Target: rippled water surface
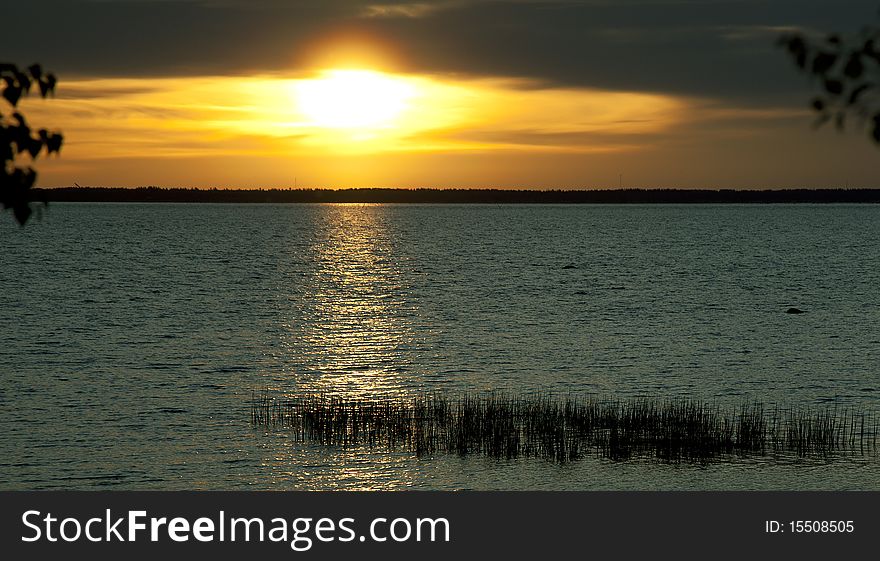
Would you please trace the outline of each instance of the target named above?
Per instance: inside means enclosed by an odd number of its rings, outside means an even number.
[[[251,392],[265,389],[286,394],[315,390],[364,396],[490,390],[690,397],[735,405],[751,398],[806,407],[835,406],[880,411],[880,207],[835,205],[685,206],[208,205],[58,204],[43,219],[20,230],[5,214],[0,219],[0,488],[426,489],[880,489],[879,462],[855,459],[770,461],[755,458],[700,466],[586,459],[562,465],[540,460],[502,461],[479,457],[415,458],[409,454],[334,449],[294,442],[282,432],[256,432],[249,423]],[[807,310],[803,315],[785,314],[789,306]]]

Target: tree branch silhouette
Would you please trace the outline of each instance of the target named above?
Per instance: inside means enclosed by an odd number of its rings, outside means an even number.
[[[18,224],[24,225],[39,205],[46,206],[47,202],[44,198],[34,195],[33,187],[38,176],[31,165],[19,164],[28,155],[32,164],[44,150],[47,156],[53,153],[58,154],[64,138],[59,132],[51,132],[44,128],[34,131],[29,126],[23,114],[16,109],[20,100],[29,94],[33,86],[37,86],[42,97],[53,96],[57,80],[53,73],[44,73],[40,65],[34,64],[23,70],[12,64],[0,63],[0,93],[8,106],[0,112],[0,155],[3,161],[3,168],[0,174],[0,209],[11,210]]]
[[[819,127],[833,120],[838,130],[843,130],[848,122],[855,119],[861,127],[868,130],[873,141],[880,146],[880,26],[866,26],[858,33],[848,37],[834,32],[822,38],[814,37],[803,32],[788,33],[779,38],[778,44],[785,49],[799,70],[807,74],[818,84],[820,93],[811,100],[811,106],[817,116],[814,126]]]

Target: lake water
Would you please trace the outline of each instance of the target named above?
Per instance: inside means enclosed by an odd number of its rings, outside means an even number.
[[[266,434],[251,427],[251,392],[265,390],[289,395],[317,390],[357,396],[406,395],[427,390],[589,393],[617,396],[688,397],[735,405],[751,398],[803,407],[840,406],[880,411],[880,205],[639,206],[57,204],[40,220],[19,229],[5,213],[0,226],[0,489],[880,489],[880,467],[876,459],[795,460],[739,459],[702,465],[587,459],[560,465],[545,460],[447,456],[417,459],[410,454],[330,448],[295,442],[281,430]],[[799,316],[784,313],[791,306],[807,311]]]

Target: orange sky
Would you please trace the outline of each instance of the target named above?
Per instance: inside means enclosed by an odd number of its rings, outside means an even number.
[[[56,98],[43,100],[33,95],[19,104],[32,126],[61,130],[66,138],[60,157],[38,161],[39,185],[230,187],[442,187],[565,188],[649,187],[704,188],[880,187],[879,152],[863,131],[812,130],[811,88],[772,41],[802,11],[713,4],[698,12],[667,0],[639,4],[640,12],[624,9],[628,3],[480,1],[358,4],[342,0],[313,4],[229,1],[208,6],[200,2],[98,3],[75,0],[58,5],[87,32],[95,16],[121,22],[188,14],[187,23],[154,36],[135,25],[124,32],[104,25],[105,42],[74,41],[36,57],[60,76]],[[78,26],[64,26],[60,15],[45,22],[61,39]],[[29,62],[32,55],[11,53]],[[217,61],[229,71],[215,72]]]
[[[875,171],[865,164],[877,150],[861,138],[843,137],[831,131],[811,132],[807,110],[726,107],[709,99],[597,89],[555,88],[519,79],[453,79],[441,76],[396,74],[360,69],[322,69],[308,74],[229,77],[70,79],[61,81],[56,99],[29,98],[21,104],[33,125],[58,127],[67,137],[61,158],[39,162],[40,182],[43,186],[86,185],[124,186],[319,187],[614,187],[622,180],[626,187],[776,187],[874,184]],[[824,166],[826,157],[839,159],[840,166]]]

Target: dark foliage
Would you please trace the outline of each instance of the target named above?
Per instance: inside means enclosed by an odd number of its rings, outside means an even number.
[[[55,93],[56,77],[50,73],[44,73],[40,65],[34,64],[23,70],[12,64],[0,63],[0,93],[8,106],[0,111],[0,151],[3,162],[3,168],[0,174],[0,210],[11,210],[18,223],[24,225],[34,212],[35,203],[47,204],[41,192],[32,189],[38,175],[30,165],[19,165],[20,160],[29,156],[31,163],[45,150],[46,155],[59,153],[64,137],[58,132],[51,132],[46,129],[32,130],[21,112],[17,110],[18,102],[36,86],[43,98]]]
[[[812,78],[818,86],[819,93],[812,100],[810,105],[817,115],[816,127],[833,120],[838,130],[843,130],[847,123],[855,119],[860,127],[867,128],[873,141],[880,146],[880,28],[869,25],[853,36],[832,33],[823,38],[816,38],[800,32],[783,35],[779,40],[779,45],[786,49],[797,67]]]

